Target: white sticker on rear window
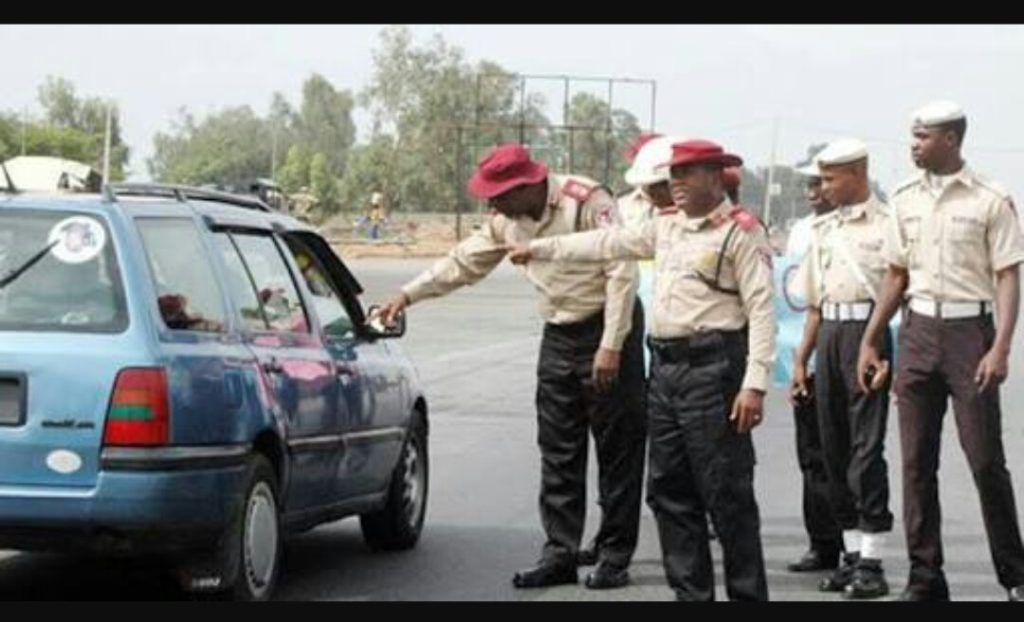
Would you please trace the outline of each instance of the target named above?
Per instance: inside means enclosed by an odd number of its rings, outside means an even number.
[[[102,225],[95,219],[83,216],[73,216],[59,222],[51,228],[48,237],[48,244],[53,245],[51,251],[56,258],[65,263],[77,264],[86,262],[98,256],[105,246],[106,240],[106,234]]]

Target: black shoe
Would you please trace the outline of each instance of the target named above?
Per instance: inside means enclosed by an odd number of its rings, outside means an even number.
[[[831,575],[821,580],[818,587],[819,591],[826,592],[842,592],[851,582],[853,578],[854,570],[860,558],[858,553],[847,553],[842,555],[842,563],[835,569]]]
[[[898,601],[911,602],[949,601],[950,597],[948,585],[941,570],[935,578],[923,580],[912,576],[908,581],[903,590],[897,598]]]
[[[901,592],[897,599],[898,601],[911,602],[927,602],[950,601],[948,589],[941,591],[936,590],[928,591],[908,587]]]
[[[622,587],[629,583],[629,577],[628,570],[624,567],[616,566],[605,561],[601,561],[592,572],[587,575],[585,582],[586,587],[592,589],[608,589]]]
[[[572,565],[558,564],[542,562],[531,568],[516,572],[512,581],[514,586],[518,588],[534,588],[565,584],[577,584],[578,578],[576,567]]]
[[[585,566],[596,565],[598,558],[598,554],[596,545],[592,543],[585,548],[578,550],[576,557],[576,561],[579,566]]]
[[[1008,601],[1013,602],[1019,602],[1024,601],[1024,585],[1011,588],[1008,592]]]
[[[831,570],[837,568],[839,561],[839,551],[831,552],[824,552],[818,549],[811,548],[797,561],[788,564],[787,569],[791,572],[808,572],[826,570]]]
[[[884,572],[880,560],[872,559],[861,559],[855,568],[851,582],[844,588],[843,598],[856,600],[867,599],[875,599],[883,597],[889,594],[889,587],[885,579]]]

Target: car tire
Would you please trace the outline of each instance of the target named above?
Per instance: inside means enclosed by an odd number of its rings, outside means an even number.
[[[406,550],[415,546],[421,534],[425,518],[429,485],[429,465],[426,426],[421,414],[415,414],[397,464],[392,474],[383,508],[375,512],[361,515],[360,522],[364,540],[372,550]]]
[[[248,464],[244,498],[235,511],[230,523],[224,530],[212,554],[191,560],[178,570],[184,589],[219,599],[247,601],[266,601],[272,595],[279,575],[283,550],[279,498],[276,474],[269,461],[263,455],[256,455]]]

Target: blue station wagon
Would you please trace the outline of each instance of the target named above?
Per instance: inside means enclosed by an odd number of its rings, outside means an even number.
[[[269,599],[279,574],[283,536],[358,514],[365,540],[373,549],[406,549],[415,546],[424,524],[428,487],[428,408],[414,369],[394,339],[405,333],[404,317],[394,329],[373,324],[360,303],[361,285],[314,228],[269,208],[257,199],[188,187],[151,184],[118,184],[105,187],[102,195],[0,195],[0,549],[100,552],[106,554],[164,554],[186,590],[249,600]]]

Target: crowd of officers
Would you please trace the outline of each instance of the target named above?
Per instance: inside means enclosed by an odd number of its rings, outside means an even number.
[[[520,144],[502,145],[483,158],[468,184],[469,192],[488,203],[493,216],[445,257],[407,284],[380,311],[387,324],[408,306],[480,281],[508,256],[537,288],[544,326],[537,366],[536,407],[541,458],[540,515],[546,538],[537,564],[512,576],[518,589],[577,583],[579,566],[593,564],[584,584],[594,590],[628,585],[628,567],[637,545],[646,458],[646,500],[656,519],[667,582],[678,600],[714,600],[715,592],[710,540],[716,536],[722,551],[726,594],[732,601],[769,599],[754,483],[755,453],[750,432],[764,420],[765,396],[776,355],[771,246],[763,223],[736,201],[742,160],[712,141],[644,135],[631,147],[626,181],[636,189],[619,198],[590,178],[552,173]],[[788,287],[808,304],[803,339],[796,351],[790,399],[796,423],[798,460],[804,479],[803,515],[811,547],[789,570],[829,572],[817,588],[851,599],[878,599],[890,593],[883,566],[892,521],[884,446],[891,392],[897,407],[902,455],[903,523],[911,571],[900,600],[946,600],[937,471],[943,417],[951,397],[959,439],[974,476],[995,571],[1010,600],[1024,600],[1024,554],[1002,442],[999,384],[1005,379],[1019,301],[1019,265],[1024,259],[1024,237],[1007,191],[968,167],[960,154],[968,125],[963,110],[952,102],[938,100],[912,113],[912,158],[920,173],[896,188],[886,205],[871,191],[867,146],[855,139],[836,139],[798,170],[806,177],[810,215],[793,229],[804,231],[800,266]],[[599,471],[600,528],[591,545],[581,550],[585,519],[588,434],[594,437]],[[638,260],[653,259],[654,287],[647,315],[637,294]],[[889,321],[902,308],[902,322],[895,345]],[[644,336],[651,364],[645,371]]]

